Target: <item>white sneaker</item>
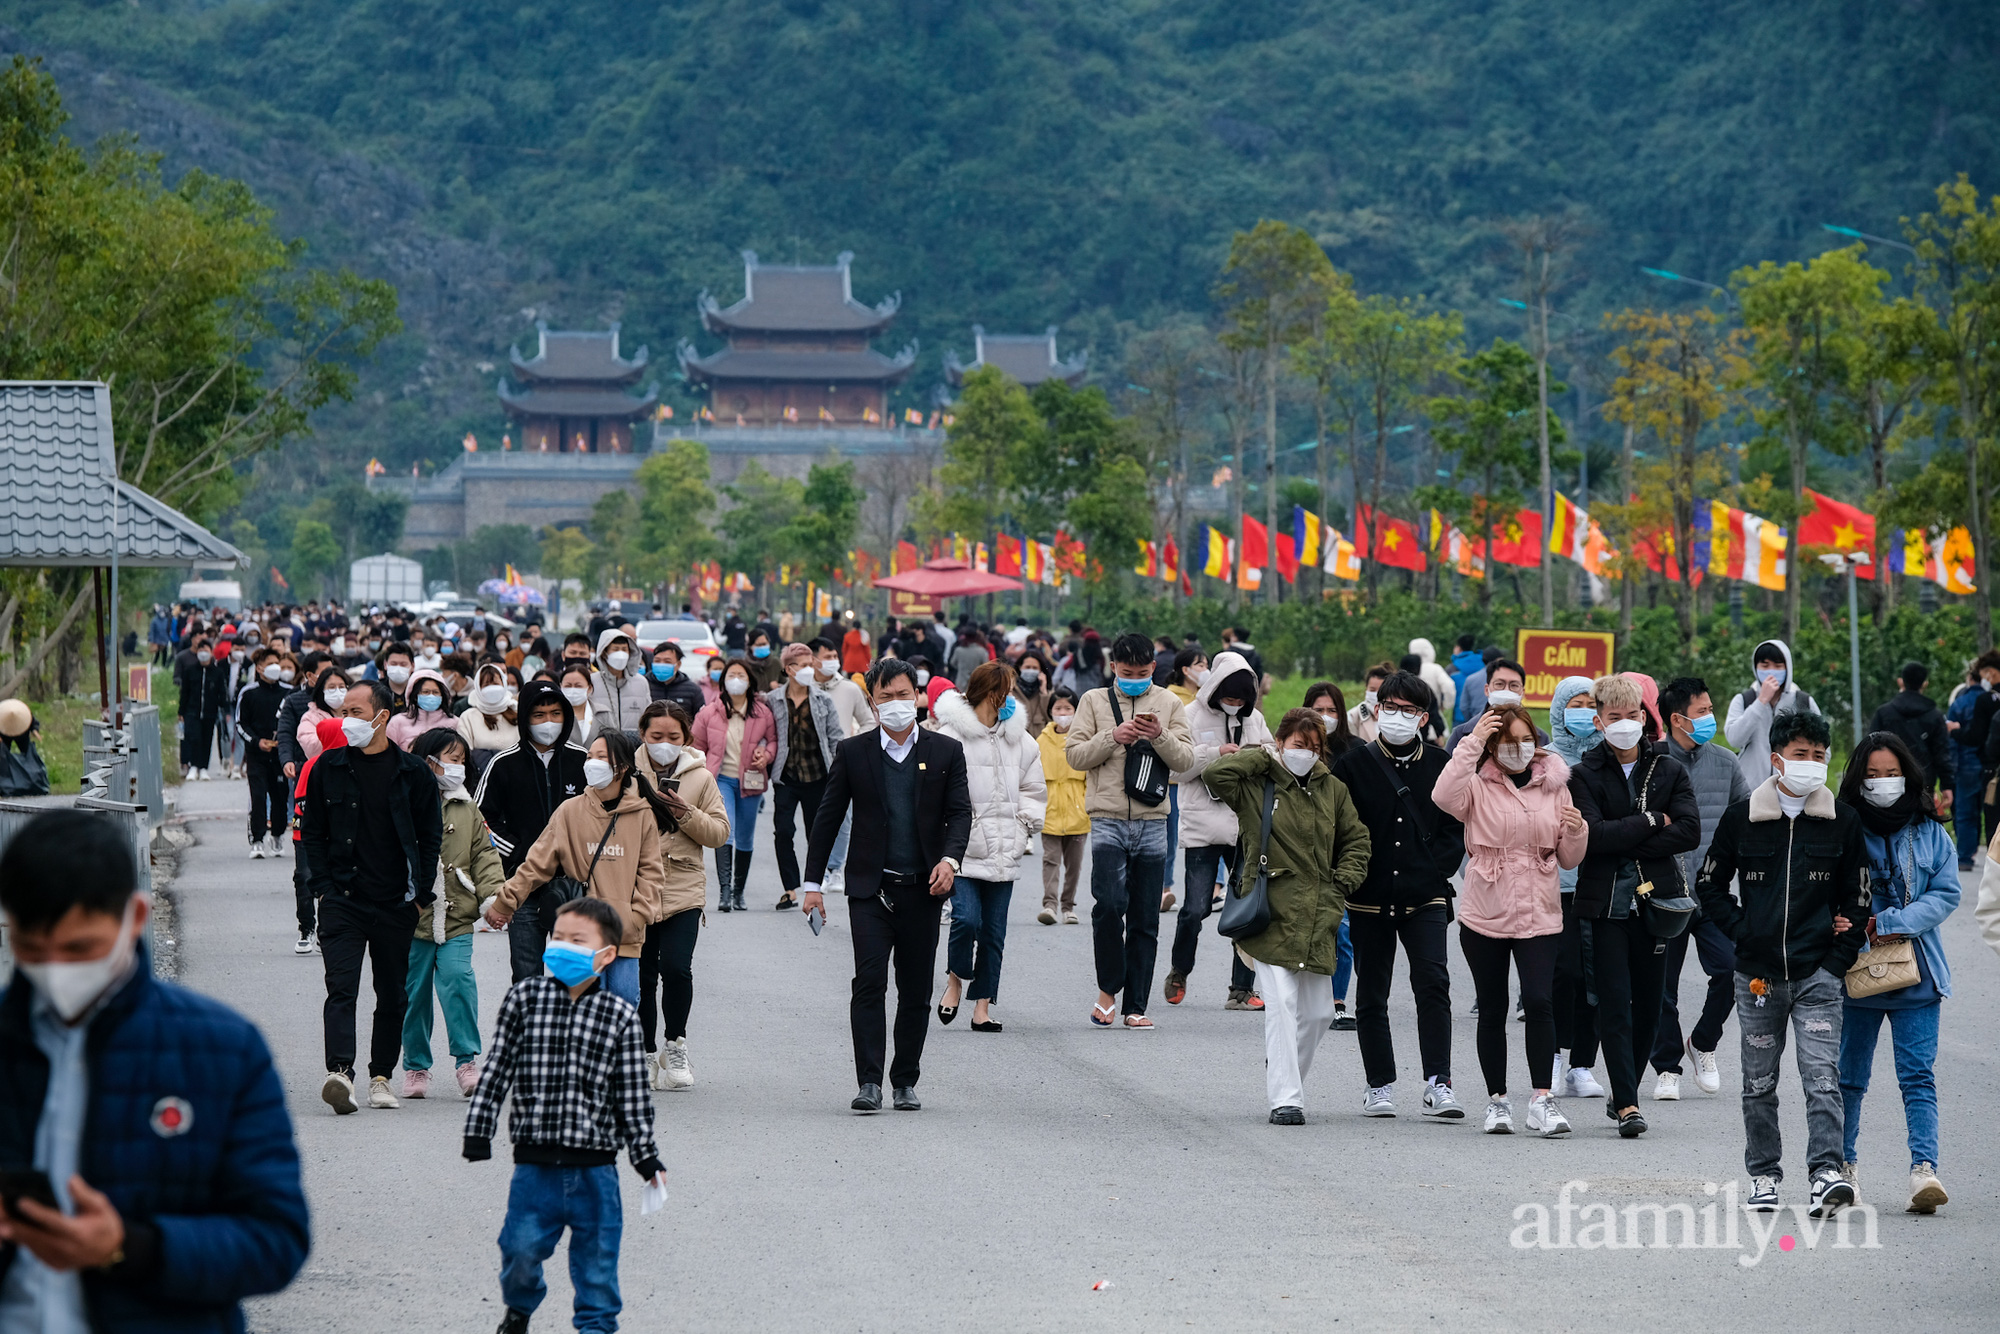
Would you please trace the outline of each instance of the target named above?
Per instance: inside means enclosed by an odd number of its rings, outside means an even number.
[[[1553,1055],[1553,1062],[1552,1079],[1548,1087],[1552,1090],[1560,1090],[1565,1088],[1566,1073],[1569,1067],[1561,1050],[1557,1048]]]
[[[1422,1107],[1422,1115],[1440,1119],[1457,1120],[1464,1118],[1464,1111],[1448,1083],[1427,1082]]]
[[[1590,1067],[1571,1067],[1567,1073],[1568,1096],[1584,1098],[1601,1098],[1606,1096],[1605,1091],[1595,1078]]]
[[[249,845],[248,859],[255,860],[264,859],[266,855],[264,841],[260,839],[251,841]]]
[[[1361,1114],[1366,1117],[1395,1117],[1397,1113],[1393,1099],[1393,1085],[1369,1088],[1364,1097],[1364,1102]]]
[[[347,1075],[337,1071],[327,1073],[322,1085],[321,1098],[339,1115],[351,1114],[357,1110],[352,1081]]]
[[[191,782],[196,781],[197,770],[193,765],[186,766],[183,782]]]
[[[660,1052],[656,1068],[655,1088],[665,1090],[680,1090],[692,1088],[694,1081],[687,1051],[686,1038],[666,1042]]]
[[[1687,1044],[1686,1051],[1694,1066],[1694,1079],[1697,1087],[1705,1093],[1714,1094],[1719,1092],[1720,1085],[1719,1070],[1714,1052],[1705,1052],[1695,1048],[1690,1040]]]
[[[1921,1214],[1933,1214],[1939,1206],[1948,1203],[1948,1197],[1935,1172],[1933,1165],[1926,1161],[1913,1166],[1910,1174],[1911,1196],[1905,1212]]]
[[[1074,910],[1064,911],[1063,918],[1063,923],[1070,925],[1080,924],[1078,915]]]
[[[1514,1130],[1510,1104],[1506,1098],[1490,1099],[1485,1114],[1483,1132],[1487,1134],[1512,1134]]]
[[[1560,1137],[1570,1133],[1571,1127],[1559,1108],[1552,1093],[1542,1093],[1532,1097],[1526,1116],[1526,1125],[1529,1130],[1547,1138]]]
[[[391,1090],[388,1077],[377,1076],[372,1078],[368,1098],[368,1106],[372,1109],[397,1109],[400,1104]]]
[[[1680,1100],[1679,1074],[1675,1072],[1663,1071],[1658,1073],[1652,1096],[1655,1101],[1675,1101]]]
[[[283,845],[277,836],[271,835],[266,838],[266,857],[274,859],[282,857]]]
[[[301,936],[294,944],[294,954],[301,956],[310,955],[313,951],[314,945],[312,935]]]
[[[1054,908],[1045,906],[1038,912],[1037,919],[1040,924],[1047,925],[1053,925],[1057,923],[1057,914]]]

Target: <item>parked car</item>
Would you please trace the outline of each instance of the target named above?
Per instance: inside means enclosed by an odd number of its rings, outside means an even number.
[[[707,659],[721,655],[721,649],[708,626],[699,620],[677,619],[640,620],[634,632],[641,649],[649,653],[657,644],[670,640],[678,644],[685,659]]]

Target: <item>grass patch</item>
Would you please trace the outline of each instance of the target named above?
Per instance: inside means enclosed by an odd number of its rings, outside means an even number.
[[[52,793],[72,793],[79,791],[83,775],[82,732],[86,721],[102,717],[98,675],[94,658],[88,662],[76,690],[61,698],[43,699],[22,696],[30,706],[40,732],[38,750],[48,770]],[[178,746],[173,732],[179,697],[169,669],[155,669],[152,674],[152,688],[159,707],[162,731],[162,770],[166,782],[179,783]]]

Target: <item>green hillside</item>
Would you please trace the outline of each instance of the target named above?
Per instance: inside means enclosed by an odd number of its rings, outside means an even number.
[[[1589,322],[1608,305],[1687,298],[1638,274],[1643,263],[1719,280],[1740,263],[1824,249],[1823,220],[1888,232],[1956,170],[2000,185],[2000,8],[1971,1],[1575,5],[1423,0],[1388,7],[1355,0],[948,4],[941,0],[675,0],[653,5],[537,0],[490,7],[421,0],[203,5],[161,0],[0,2],[6,46],[47,55],[85,134],[129,127],[176,166],[199,164],[246,178],[326,257],[398,283],[411,332],[371,375],[367,396],[326,420],[316,455],[343,470],[363,456],[444,461],[464,428],[497,429],[490,368],[541,312],[560,325],[614,318],[668,370],[679,339],[697,336],[696,292],[737,295],[743,246],[781,263],[854,250],[857,296],[904,295],[897,334],[922,340],[909,400],[929,392],[946,347],[969,353],[969,325],[1032,330],[1053,322],[1112,369],[1124,335],[1180,311],[1201,312],[1231,233],[1269,215],[1305,224],[1366,290],[1430,294],[1467,311],[1473,342],[1517,330],[1496,299],[1511,288],[1494,221],[1574,204],[1596,221],[1580,278],[1562,301]]]

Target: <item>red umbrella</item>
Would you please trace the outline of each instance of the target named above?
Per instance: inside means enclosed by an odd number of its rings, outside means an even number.
[[[935,559],[913,571],[874,580],[874,586],[931,598],[958,597],[1005,591],[1020,591],[1024,585],[1019,581],[973,569],[964,562],[951,559]]]

